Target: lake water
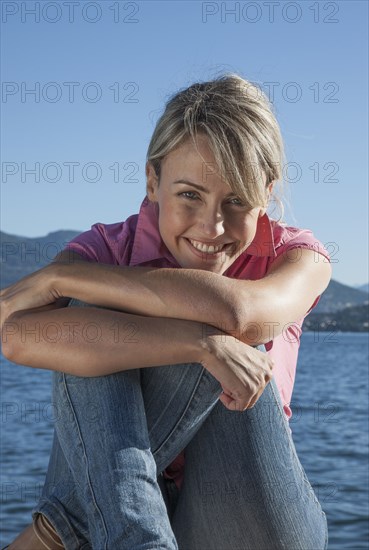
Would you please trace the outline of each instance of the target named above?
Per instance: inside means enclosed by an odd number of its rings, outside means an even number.
[[[346,550],[369,549],[368,491],[368,420],[369,416],[368,389],[368,334],[352,333],[303,333],[292,407],[294,414],[291,420],[291,427],[300,459],[327,515],[329,527],[329,550]],[[51,372],[17,366],[1,358],[1,483],[1,546],[10,542],[23,527],[30,522],[30,512],[37,500],[41,490],[48,461],[54,420],[50,399],[50,386]]]

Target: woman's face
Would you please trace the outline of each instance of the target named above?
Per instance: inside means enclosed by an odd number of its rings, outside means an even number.
[[[205,161],[201,158],[190,140],[166,156],[161,163],[161,171],[160,186],[151,163],[147,163],[146,171],[147,177],[147,193],[150,200],[159,204],[159,230],[164,243],[181,267],[186,268],[207,270],[221,275],[252,242],[255,236],[258,218],[266,212],[260,207],[249,209],[242,202],[231,190],[227,183],[214,173],[215,161],[206,136],[198,136],[198,148]]]

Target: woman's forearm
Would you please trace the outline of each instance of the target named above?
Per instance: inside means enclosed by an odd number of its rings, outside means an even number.
[[[82,262],[72,264],[59,264],[60,269],[56,283],[63,295],[98,305],[141,315],[191,320],[207,323],[227,332],[235,329],[234,322],[237,304],[234,280],[204,270],[133,267],[124,267]]]
[[[194,362],[199,362],[201,354],[201,342],[204,337],[205,326],[199,323],[189,321],[164,318],[145,317],[97,308],[70,307],[39,312],[35,310],[17,312],[8,318],[4,325],[2,333],[3,354],[13,362],[32,367],[61,371],[80,376],[99,376],[119,371],[152,366]]]
[[[215,328],[191,321],[163,318],[145,317],[97,308],[69,307],[55,310],[46,305],[42,310],[22,310],[9,316],[2,327],[3,354],[11,361],[38,368],[59,371],[82,377],[101,376],[132,369],[165,365],[200,364],[219,382],[223,391],[219,400],[230,410],[243,410],[254,405],[272,376],[273,363],[266,354],[245,344]]]
[[[314,250],[302,250],[298,262],[290,261],[288,257],[280,257],[266,276],[256,281],[236,280],[203,270],[189,269],[176,269],[114,266],[80,261],[67,262],[58,260],[43,269],[24,278],[14,285],[0,292],[1,324],[15,312],[56,303],[60,298],[69,297],[100,306],[138,315],[189,320],[213,326],[251,345],[267,342],[282,332],[283,327],[303,317],[319,295],[327,286],[331,272],[329,264],[315,261]]]
[[[89,303],[142,315],[191,320],[211,325],[251,345],[267,342],[282,332],[286,326],[302,318],[328,284],[331,274],[331,267],[322,255],[317,262],[314,250],[301,249],[297,260],[286,255],[282,255],[273,263],[265,277],[257,280],[237,280],[204,270],[167,268],[125,267],[79,262],[73,264],[59,263],[59,282],[63,295],[74,297]]]

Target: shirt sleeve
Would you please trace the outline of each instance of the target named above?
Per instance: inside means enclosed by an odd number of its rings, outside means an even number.
[[[284,332],[265,345],[268,354],[275,360],[275,367],[273,370],[273,376],[276,382],[282,401],[285,414],[289,420],[292,414],[290,403],[294,384],[297,360],[303,321],[304,319],[319,302],[320,296],[317,296],[303,318],[285,327]],[[330,262],[329,254],[324,246],[313,234],[310,230],[284,226],[279,228],[275,241],[275,249],[276,255],[274,260],[282,255],[286,254],[291,261],[298,261],[301,256],[301,249],[308,249],[313,250],[315,254],[314,261]]]
[[[330,262],[330,257],[328,251],[324,246],[314,235],[311,230],[285,226],[279,234],[275,247],[276,256],[274,260],[283,255],[287,255],[290,261],[298,261],[301,256],[301,249],[308,249],[314,251],[314,261],[318,263],[319,261]],[[304,317],[314,309],[319,302],[320,296],[317,296],[309,309],[306,313]]]
[[[330,257],[328,252],[324,245],[319,241],[309,229],[299,229],[296,227],[284,227],[281,233],[275,248],[276,254],[276,259],[285,254],[287,255],[290,261],[298,261],[301,256],[301,249],[306,249],[314,251],[314,262],[330,262]],[[304,317],[316,307],[321,296],[317,296],[312,304],[306,313]]]
[[[276,252],[276,257],[286,254],[288,255],[289,259],[298,261],[301,254],[298,250],[305,249],[309,249],[314,251],[316,255],[316,262],[323,260],[318,256],[320,255],[324,257],[326,261],[330,262],[330,257],[328,251],[324,246],[314,235],[310,230],[291,227],[284,227],[278,243],[275,248]]]
[[[70,250],[77,253],[88,261],[110,264],[119,264],[118,258],[119,250],[124,244],[125,222],[107,225],[99,223],[94,224],[91,229],[73,238],[66,246],[66,250]]]

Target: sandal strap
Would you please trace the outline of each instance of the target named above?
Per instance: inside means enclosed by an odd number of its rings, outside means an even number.
[[[38,539],[43,545],[47,550],[56,550],[57,548],[64,549],[64,546],[61,541],[56,531],[47,518],[42,514],[38,514],[33,522],[33,529],[35,534]]]

